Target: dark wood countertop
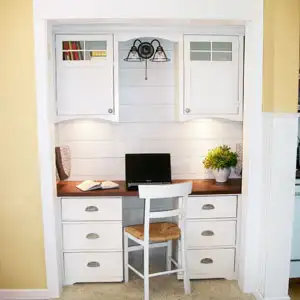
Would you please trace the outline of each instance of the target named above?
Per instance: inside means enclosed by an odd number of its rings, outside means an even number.
[[[57,197],[72,197],[111,196],[138,196],[138,191],[128,191],[126,188],[125,181],[115,181],[121,186],[117,189],[100,190],[88,191],[84,192],[79,190],[76,186],[81,182],[78,181],[60,181],[57,185]],[[193,186],[192,195],[200,195],[223,194],[241,194],[241,189],[242,179],[229,179],[228,182],[221,184],[216,184],[215,180],[209,179],[204,180],[193,180]],[[178,183],[188,181],[192,180],[174,180],[173,183]]]

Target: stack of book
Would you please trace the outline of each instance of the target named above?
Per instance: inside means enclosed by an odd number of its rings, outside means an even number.
[[[84,53],[82,50],[81,45],[79,41],[64,41],[63,44],[63,60],[84,60]]]

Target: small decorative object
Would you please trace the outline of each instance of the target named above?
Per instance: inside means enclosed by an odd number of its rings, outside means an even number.
[[[238,176],[242,176],[242,170],[243,154],[243,145],[242,143],[238,143],[237,145],[236,143],[236,152],[238,156],[237,160],[237,164],[235,170],[235,174]]]
[[[236,152],[232,152],[230,147],[226,145],[221,145],[209,151],[203,162],[205,168],[210,169],[211,169],[215,177],[216,182],[221,183],[222,183],[226,182],[229,176],[231,171],[231,167],[235,167],[237,164],[237,160],[238,156]]]
[[[69,178],[70,177],[71,169],[71,151],[69,147],[70,146],[64,145],[66,146],[59,146],[55,147],[56,168],[57,173],[60,180],[65,180]]]

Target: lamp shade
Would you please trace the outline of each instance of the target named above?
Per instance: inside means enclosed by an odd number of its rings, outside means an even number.
[[[134,45],[133,45],[130,50],[126,58],[124,58],[125,61],[132,62],[138,62],[142,61],[141,57],[139,55],[137,47]]]
[[[163,48],[161,45],[158,45],[154,54],[154,55],[151,60],[153,62],[166,62],[171,60],[167,57]]]

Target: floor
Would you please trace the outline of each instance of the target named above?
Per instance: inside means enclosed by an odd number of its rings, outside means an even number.
[[[292,300],[299,300],[300,298],[300,279],[295,279],[297,280],[291,280],[290,283],[289,294]]]
[[[151,300],[198,300],[253,300],[254,298],[250,295],[243,295],[239,289],[235,281],[219,280],[197,280],[191,281],[192,285],[192,295],[184,295],[183,285],[183,281],[178,281],[175,275],[171,275],[169,276],[158,277],[150,279],[150,294]],[[126,284],[122,283],[78,284],[64,288],[63,295],[61,300],[117,300],[121,299],[126,300],[143,300],[143,283],[141,279],[137,278],[131,280]]]

